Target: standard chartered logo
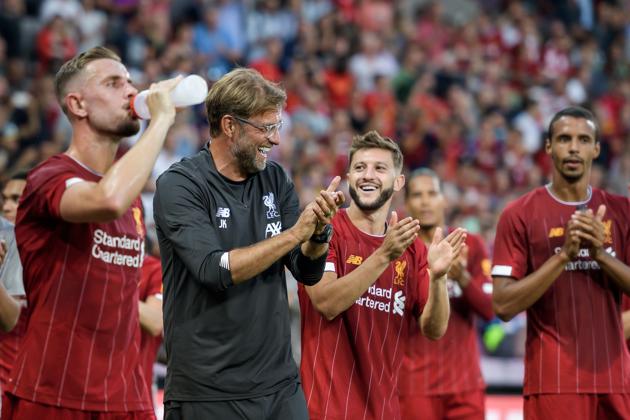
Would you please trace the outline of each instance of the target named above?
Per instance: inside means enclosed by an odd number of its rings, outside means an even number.
[[[94,239],[91,253],[93,257],[107,263],[121,266],[138,267],[142,265],[144,254],[144,241],[141,237],[135,238],[128,238],[126,235],[122,236],[113,236],[98,228],[94,233]],[[122,250],[132,251],[132,254],[118,252]]]
[[[403,294],[402,290],[398,290],[394,295],[394,298],[393,313],[401,316],[402,317],[404,313],[405,302],[406,298]]]
[[[380,288],[374,285],[372,285],[368,290],[366,295],[361,297],[354,302],[357,305],[387,313],[392,313],[402,317],[404,313],[405,303],[406,298],[404,295],[402,290],[398,290],[394,294],[392,288]],[[385,299],[385,301],[373,298],[375,297]],[[392,300],[392,293],[393,295],[393,303]]]

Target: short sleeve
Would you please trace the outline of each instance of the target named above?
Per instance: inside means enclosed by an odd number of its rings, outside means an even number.
[[[511,277],[519,279],[525,276],[527,272],[527,245],[528,243],[524,223],[518,215],[514,206],[509,206],[502,214],[498,222],[494,248],[493,264],[491,274],[493,276]]]

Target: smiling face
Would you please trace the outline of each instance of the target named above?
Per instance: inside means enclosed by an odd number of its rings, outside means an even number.
[[[600,145],[596,138],[596,129],[594,123],[587,119],[568,116],[563,116],[554,122],[551,136],[546,142],[546,151],[552,158],[555,173],[560,176],[568,183],[574,183],[580,181],[585,177],[589,178],[592,161],[598,157],[600,152]]]
[[[234,156],[243,174],[252,174],[264,170],[266,166],[268,154],[272,147],[279,144],[279,133],[276,129],[271,135],[266,134],[263,130],[252,125],[235,119],[235,121],[240,127],[230,146],[232,155]],[[260,127],[278,123],[281,119],[281,115],[279,110],[271,110],[258,115],[253,116],[247,120]]]
[[[396,168],[393,159],[393,155],[391,151],[385,149],[375,148],[358,149],[354,154],[351,162],[348,175],[349,191],[353,201],[361,211],[369,212],[378,210],[389,202],[394,192],[400,190],[404,184],[404,177]]]
[[[138,120],[131,114],[130,99],[138,93],[137,89],[131,84],[129,73],[123,64],[114,60],[105,58],[92,61],[86,65],[82,73],[69,83],[68,93],[69,99],[73,103],[69,107],[74,115],[80,119],[86,119],[93,130],[106,135],[119,138],[130,136],[138,132],[140,125]]]

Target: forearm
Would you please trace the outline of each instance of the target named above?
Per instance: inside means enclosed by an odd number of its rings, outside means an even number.
[[[7,293],[5,288],[0,286],[0,328],[5,332],[11,331],[17,323],[20,313],[21,307],[20,302]]]
[[[498,317],[504,321],[508,321],[518,314],[531,306],[544,294],[557,278],[564,270],[565,266],[569,260],[562,254],[555,254],[546,261],[539,269],[525,277],[517,281],[513,280],[509,281],[499,281],[495,278],[493,289],[493,308]]]
[[[604,251],[601,251],[599,256],[596,261],[605,273],[613,279],[613,280],[626,295],[630,295],[630,267],[611,255]]]
[[[163,329],[163,321],[161,308],[151,304],[139,300],[139,320],[141,328],[146,331],[153,336],[157,336],[161,334]]]
[[[491,320],[494,316],[492,305],[492,298],[490,292],[486,293],[479,285],[480,284],[474,281],[470,281],[466,287],[462,287],[463,295],[464,298],[473,310],[480,316],[487,321]]]
[[[630,310],[629,310],[622,313],[622,323],[624,335],[624,337],[626,340],[630,339]]]
[[[390,264],[390,260],[384,255],[377,251],[363,261],[363,263],[347,275],[340,278],[326,279],[326,275],[317,285],[311,287],[307,286],[306,289],[314,306],[326,319],[331,320],[352,306],[374,283]]]
[[[261,273],[300,244],[300,240],[294,233],[291,228],[280,234],[250,246],[229,251],[229,265],[233,283],[238,284],[246,281]]]
[[[430,282],[427,302],[419,319],[419,325],[423,335],[430,339],[435,340],[443,336],[446,331],[450,314],[450,306],[445,275],[439,278],[435,278],[430,273]]]
[[[173,121],[167,116],[152,119],[147,128],[136,144],[111,167],[99,182],[103,196],[114,202],[117,209],[123,213],[140,193],[151,173],[158,155],[162,149],[166,135]]]

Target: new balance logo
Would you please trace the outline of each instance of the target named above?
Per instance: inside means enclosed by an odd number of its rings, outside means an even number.
[[[225,218],[229,218],[230,216],[230,209],[228,208],[218,207],[216,215],[216,217]]]
[[[401,290],[398,290],[394,295],[394,303],[392,311],[393,313],[401,316],[402,317],[404,313],[405,303],[406,298]]]
[[[357,265],[357,266],[362,264],[363,257],[359,256],[351,255],[347,258],[346,263],[348,264]]]
[[[564,236],[564,228],[562,227],[557,227],[550,229],[548,238],[550,238],[560,237]]]
[[[265,238],[267,238],[275,236],[280,234],[282,229],[282,225],[281,221],[276,222],[268,223],[266,227],[265,234]]]

